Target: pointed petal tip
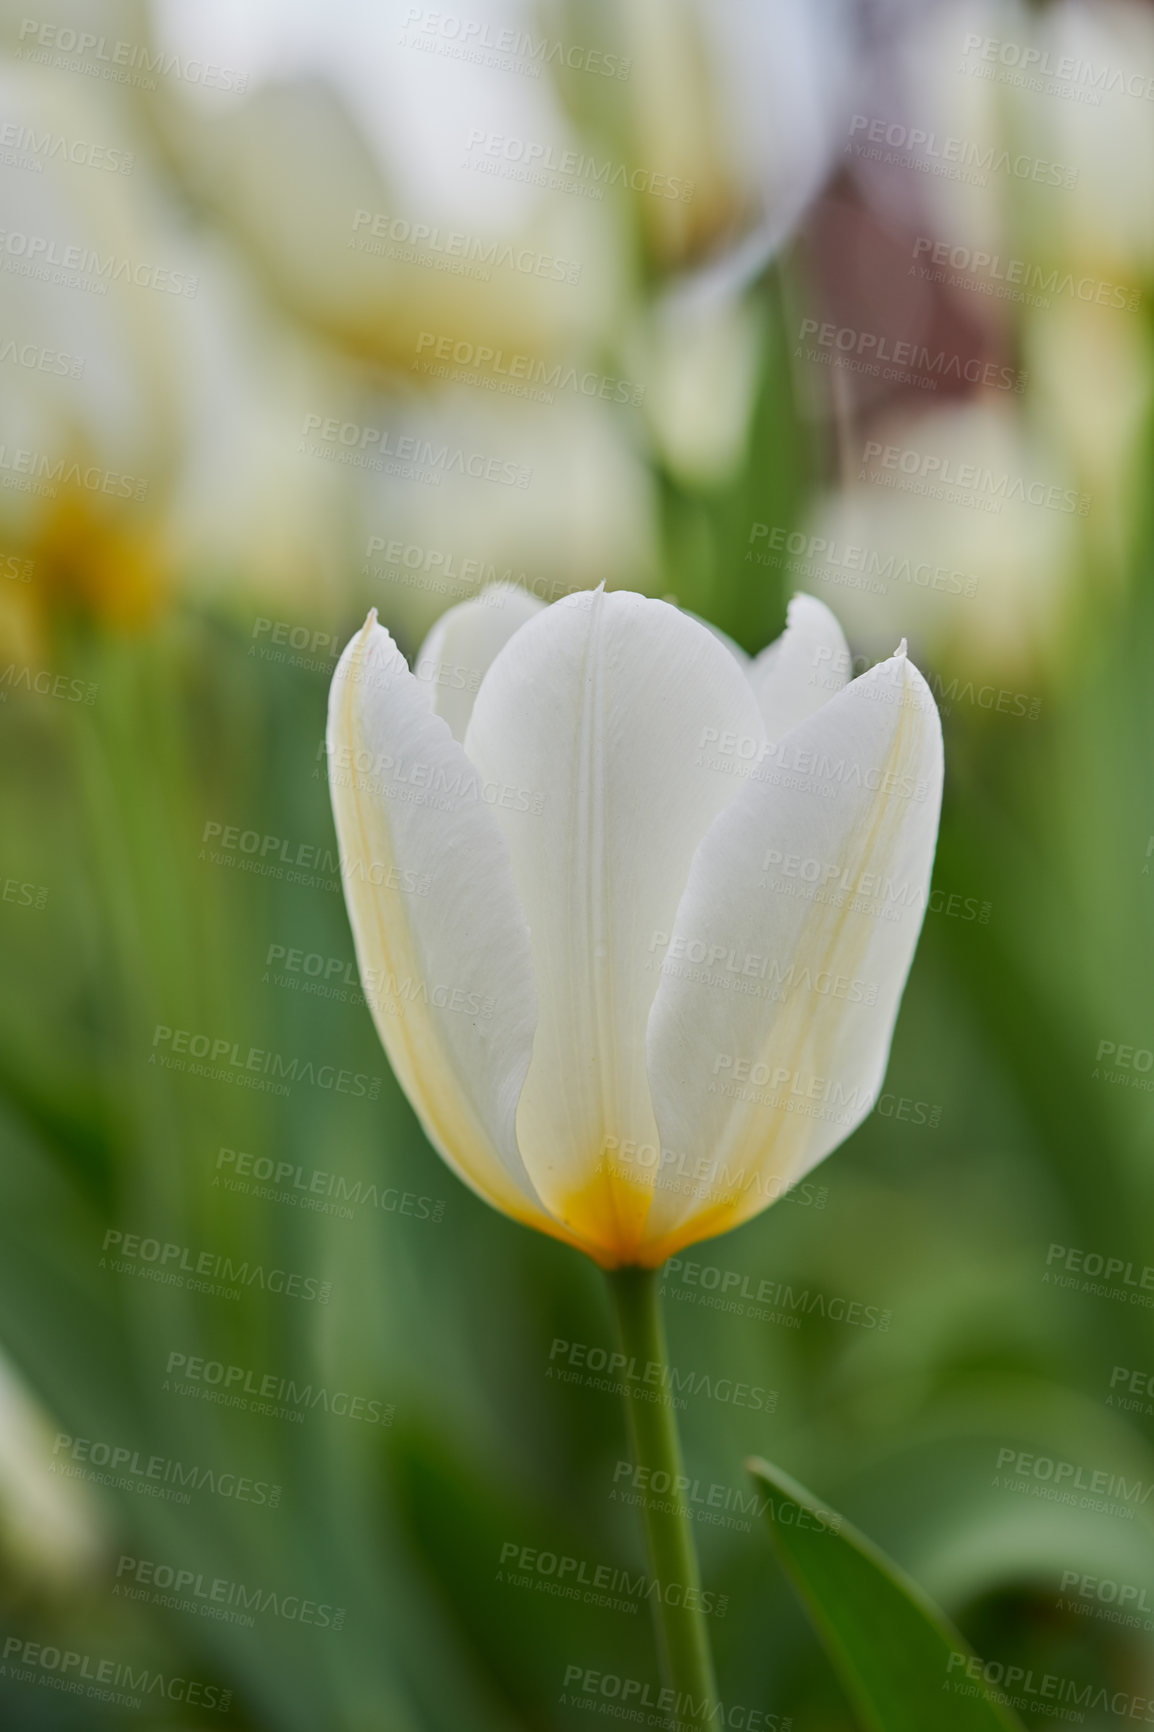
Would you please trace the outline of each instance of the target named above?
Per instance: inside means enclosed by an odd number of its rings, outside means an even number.
[[[354,632],[350,643],[366,644],[373,630],[378,626],[377,608],[374,606],[369,608],[363,624],[358,630]]]
[[[908,654],[907,639],[903,637],[894,653],[896,658],[905,659]]]

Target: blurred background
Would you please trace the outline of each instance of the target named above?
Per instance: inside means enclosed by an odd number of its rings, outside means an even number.
[[[611,1343],[599,1276],[577,1256],[492,1214],[440,1166],[390,1075],[356,982],[320,748],[328,680],[345,640],[372,605],[409,654],[445,608],[504,578],[548,599],[603,582],[678,600],[754,651],[777,633],[796,588],[834,607],[862,669],[906,636],[943,709],[948,779],[933,897],[877,1111],[809,1182],[740,1232],[698,1248],[666,1281],[672,1359],[701,1385],[681,1416],[729,1725],[844,1732],[856,1724],[771,1557],[741,1462],[762,1452],[816,1489],[909,1567],[990,1661],[1061,1675],[1085,1727],[1119,1721],[1098,1690],[1154,1695],[1154,878],[1154,529],[1150,508],[1154,163],[1154,9],[1136,0],[923,4],[902,0],[475,1],[456,13],[378,0],[50,0],[0,21],[0,715],[5,737],[0,865],[0,1721],[20,1729],[233,1727],[253,1732],[578,1731],[659,1687],[648,1613],[627,1588],[643,1558],[618,1401],[555,1372]],[[627,1573],[613,1609],[557,1597],[547,1558]]]

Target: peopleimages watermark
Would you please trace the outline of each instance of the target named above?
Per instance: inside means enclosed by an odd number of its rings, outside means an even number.
[[[346,1608],[320,1603],[297,1592],[290,1593],[246,1584],[163,1562],[122,1554],[118,1561],[113,1593],[126,1599],[141,1600],[206,1617],[253,1626],[253,1612],[308,1626],[339,1631],[344,1627]]]
[[[925,280],[979,292],[1003,299],[1049,308],[1053,298],[1065,295],[1089,304],[1134,312],[1141,305],[1142,291],[1091,276],[1075,276],[1073,272],[1050,269],[1023,260],[918,235],[914,241],[909,273]]]
[[[557,391],[569,391],[582,396],[622,404],[640,405],[645,395],[645,386],[557,361],[551,364],[527,352],[507,352],[501,348],[422,330],[418,335],[412,369],[452,382],[460,383],[552,405]]]
[[[243,1289],[257,1289],[281,1296],[328,1304],[333,1286],[329,1280],[236,1259],[230,1254],[201,1250],[152,1236],[111,1228],[104,1233],[98,1267],[218,1297],[240,1299]]]
[[[1025,371],[945,349],[934,351],[926,345],[907,340],[894,340],[880,333],[808,318],[800,322],[794,355],[826,365],[848,368],[855,372],[934,391],[942,381],[966,382],[1022,394],[1029,376]]]
[[[1057,95],[1076,95],[1078,99],[1099,104],[1103,93],[1108,92],[1146,101],[1154,101],[1154,75],[1141,73],[1102,62],[1098,65],[1080,56],[1066,55],[1055,56],[1048,48],[968,32],[964,37],[962,70],[968,73],[1018,83],[1027,88]]]
[[[929,709],[931,704],[919,687],[911,687],[905,677],[905,668],[900,659],[892,657],[876,660],[862,653],[854,655],[847,649],[835,650],[826,644],[813,649],[810,659],[810,685],[820,685],[836,696],[847,680],[872,669],[876,678],[867,686],[859,688],[863,699],[910,709]],[[741,757],[751,757],[751,736],[725,735],[724,739],[737,738]],[[703,740],[716,737],[711,729],[703,735]],[[898,785],[892,784],[890,792]]]
[[[928,779],[879,767],[874,763],[800,745],[789,733],[774,745],[761,737],[706,726],[701,733],[695,767],[797,790],[820,798],[835,799],[841,789],[860,788],[922,803],[930,796]],[[919,708],[927,701],[915,689],[902,689],[900,668],[894,668],[894,677],[880,676],[875,689],[876,701],[895,703],[904,708]],[[819,683],[817,673],[810,683]]]
[[[546,807],[546,792],[482,778],[470,768],[448,767],[438,760],[398,758],[391,753],[344,745],[333,748],[326,739],[317,747],[317,759],[326,759],[329,786],[350,788],[401,802],[449,811],[483,803],[496,808],[540,815]],[[414,664],[414,677],[435,685],[477,692],[483,671],[458,664],[438,663],[426,658]]]
[[[17,365],[27,370],[45,372],[51,375],[79,379],[84,375],[86,359],[29,342],[21,342],[10,337],[0,340],[0,363]]]
[[[939,136],[936,132],[875,117],[856,114],[851,119],[845,153],[888,166],[904,167],[981,187],[987,186],[989,174],[1004,173],[1016,179],[1068,189],[1078,185],[1079,169],[1048,160],[951,135]]]
[[[1133,1520],[1135,1508],[1144,1506],[1154,1491],[1154,1482],[1145,1482],[1140,1478],[1129,1480],[1123,1475],[1103,1469],[1089,1469],[1078,1463],[1044,1456],[1007,1446],[998,1449],[993,1487]]]
[[[715,1059],[708,1093],[798,1116],[840,1124],[850,1128],[872,1107],[872,1098],[866,1089],[855,1087],[846,1088],[838,1079],[806,1074],[783,1065],[774,1066],[728,1054],[718,1054]]]
[[[26,17],[20,22],[18,57],[56,68],[152,90],[158,89],[154,72],[209,89],[242,93],[247,87],[247,74],[230,67],[186,57],[169,51]]]
[[[887,1332],[892,1321],[892,1310],[815,1290],[799,1283],[796,1291],[792,1284],[674,1256],[665,1265],[662,1276],[662,1293],[675,1300],[697,1303],[716,1310],[799,1328],[801,1316],[817,1316],[863,1329]]]
[[[784,569],[794,578],[824,582],[883,596],[888,594],[890,584],[968,598],[978,594],[979,582],[977,575],[856,543],[754,521],[750,526],[745,562]]]
[[[39,133],[34,126],[18,122],[0,123],[0,165],[42,172],[46,161],[57,161],[107,172],[132,173],[135,166],[135,154],[128,151],[79,139],[71,139],[48,130]]]
[[[47,1685],[69,1695],[82,1696],[108,1705],[142,1709],[145,1698],[158,1698],[184,1706],[225,1713],[232,1703],[232,1689],[131,1663],[12,1635],[5,1638],[0,1669],[5,1676],[21,1683]]]
[[[740,1054],[718,1053],[714,1059],[708,1093],[843,1125],[852,1128],[868,1114],[935,1128],[941,1123],[942,1105],[886,1091],[875,1099],[870,1090],[857,1085],[849,1086],[834,1078]]]
[[[628,80],[633,61],[620,55],[547,37],[535,37],[531,32],[513,27],[495,27],[486,22],[419,6],[410,6],[402,23],[399,41],[401,45],[539,79],[545,66],[584,72],[618,80]]]
[[[927,886],[922,880],[905,879],[898,881],[875,872],[851,870],[841,858],[835,861],[799,853],[789,854],[772,847],[763,854],[758,889],[841,909],[849,906],[855,912],[891,922],[899,922],[908,911],[941,913],[951,917],[988,925],[992,903]],[[1009,706],[989,703],[980,707],[1004,709]]]
[[[583,268],[580,263],[532,248],[488,237],[481,237],[396,215],[359,208],[353,213],[351,248],[363,253],[489,282],[493,270],[507,270],[523,276],[575,285],[580,282]]]
[[[372,1009],[379,1015],[406,1018],[412,1009],[431,1008],[474,1019],[490,1021],[496,1007],[495,997],[446,981],[433,981],[414,975],[399,976],[386,969],[367,967],[359,971],[352,959],[272,943],[268,949],[262,983],[326,1001]]]
[[[1122,1691],[1113,1692],[1092,1682],[1084,1683],[1052,1673],[1036,1673],[1032,1667],[987,1660],[957,1649],[949,1654],[942,1688],[956,1695],[978,1698],[991,1695],[999,1704],[1078,1724],[1085,1723],[1085,1710],[1101,1711],[1144,1724],[1154,1725],[1154,1701]]]
[[[112,253],[102,254],[96,249],[18,230],[0,229],[0,268],[11,273],[103,295],[114,282],[191,298],[198,294],[199,280],[195,275]]]
[[[504,576],[493,564],[481,558],[463,557],[451,550],[432,548],[374,535],[366,543],[365,558],[371,561],[377,553],[385,556],[383,565],[363,565],[362,575],[465,599],[480,598],[485,585],[497,582]],[[490,603],[497,600],[497,595],[490,595]]]
[[[308,1211],[353,1220],[355,1210],[362,1207],[405,1218],[438,1223],[444,1218],[445,1200],[359,1179],[354,1181],[332,1171],[306,1168],[296,1163],[222,1146],[217,1152],[213,1187],[257,1199],[285,1203]]]
[[[146,1454],[130,1446],[58,1433],[54,1442],[49,1472],[67,1477],[78,1478],[113,1488],[189,1504],[191,1491],[202,1491],[238,1502],[277,1508],[283,1495],[281,1485],[157,1454]]]
[[[366,560],[383,553],[385,564],[361,566],[361,576],[460,599],[476,599],[484,605],[501,607],[506,599],[497,585],[512,584],[543,600],[554,601],[586,589],[588,584],[547,577],[507,567],[499,568],[489,559],[460,556],[452,550],[431,548],[373,535],[365,547]]]
[[[950,456],[869,440],[864,445],[858,479],[999,514],[1006,502],[1028,504],[1070,515],[1088,516],[1093,496],[1072,489],[972,463],[958,463]]]
[[[672,1194],[731,1205],[750,1193],[768,1201],[824,1208],[828,1201],[828,1186],[805,1181],[791,1185],[759,1168],[731,1168],[724,1159],[690,1154],[650,1144],[611,1136],[604,1139],[597,1174],[636,1182],[657,1168],[652,1181],[655,1189]]]
[[[746,1532],[752,1531],[752,1519],[766,1518],[780,1525],[820,1535],[840,1533],[843,1517],[823,1508],[811,1510],[786,1498],[777,1498],[763,1488],[745,1492],[718,1482],[707,1484],[696,1478],[619,1459],[615,1467],[609,1501],[620,1501],[632,1506]]]
[[[627,1460],[617,1460],[608,1499],[659,1513],[675,1513],[683,1518],[745,1532],[752,1532],[752,1520],[766,1515],[770,1499],[756,1490],[743,1490],[718,1482],[708,1484],[686,1474],[674,1475],[663,1469],[655,1469]]]
[[[727,1613],[729,1596],[623,1568],[524,1545],[515,1540],[502,1543],[495,1581],[576,1600],[606,1609],[636,1613],[642,1605],[656,1601],[723,1619]]]
[[[910,1096],[900,1095],[888,1090],[879,1096],[871,1111],[878,1116],[900,1122],[936,1129],[941,1123],[943,1111],[942,1105]]]
[[[1109,1039],[1101,1039],[1098,1044],[1095,1065],[1091,1073],[1091,1080],[1105,1081],[1115,1086],[1126,1087],[1148,1093],[1154,1093],[1154,1077],[1149,1074],[1154,1066],[1154,1051]]]
[[[603,199],[607,186],[647,194],[663,200],[691,202],[696,184],[680,177],[589,155],[573,149],[561,149],[550,143],[527,140],[497,132],[474,129],[468,134],[462,166],[474,172],[545,187],[596,200]]]
[[[304,1083],[325,1091],[373,1100],[380,1096],[381,1077],[359,1072],[293,1055],[287,1056],[265,1048],[245,1047],[227,1036],[211,1035],[160,1024],[155,1026],[149,1063],[193,1075],[286,1096],[294,1083]]]
[[[707,1726],[739,1732],[791,1732],[792,1718],[738,1703],[728,1704],[695,1698],[686,1692],[577,1664],[567,1664],[558,1705],[585,1710],[640,1725],[660,1728],[662,1732],[680,1732]]]
[[[330,847],[208,820],[202,831],[201,843],[218,842],[218,847],[202,846],[197,859],[212,865],[222,865],[307,888],[340,892],[342,879],[348,882],[371,882],[375,887],[399,890],[415,895],[428,895],[433,880],[427,875],[385,863],[334,853]]]
[[[1051,1242],[1047,1254],[1043,1283],[1109,1298],[1146,1308],[1154,1308],[1154,1266],[1145,1265],[1135,1274],[1135,1264],[1126,1259]],[[1064,1272],[1059,1274],[1055,1264]]]
[[[36,572],[36,562],[20,554],[0,552],[0,579],[24,583],[32,582]]]
[[[438,487],[445,476],[455,474],[508,487],[528,489],[534,470],[513,461],[411,435],[398,435],[384,428],[309,413],[305,417],[296,452]]]
[[[1108,1578],[1100,1578],[1074,1570],[1063,1571],[1060,1584],[1060,1596],[1056,1603],[1056,1609],[1133,1629],[1154,1632],[1154,1607],[1147,1603],[1147,1589],[1142,1585],[1124,1583]]]
[[[395,1417],[395,1404],[287,1376],[266,1372],[174,1349],[168,1354],[162,1391],[301,1425],[309,1413],[318,1412],[380,1427],[391,1427]]]
[[[47,669],[40,669],[9,663],[0,673],[0,701],[7,701],[11,693],[23,691],[30,695],[47,696],[71,703],[94,705],[99,688],[98,684]]]
[[[545,1376],[565,1382],[577,1383],[668,1406],[684,1407],[683,1395],[691,1395],[761,1412],[776,1411],[778,1392],[708,1372],[665,1365],[658,1361],[639,1362],[634,1356],[584,1343],[553,1338]]]
[[[92,464],[85,465],[31,449],[0,444],[0,485],[9,490],[32,493],[44,498],[56,498],[63,487],[139,501],[147,496],[149,480]]]
[[[1154,1396],[1154,1372],[1115,1365],[1111,1373],[1106,1405],[1130,1412],[1142,1413],[1148,1415],[1154,1413],[1154,1407],[1150,1403],[1150,1398]],[[1125,1394],[1119,1392],[1122,1387],[1126,1390]]]
[[[0,902],[41,910],[46,906],[49,894],[48,887],[15,878],[2,878],[0,882]]]
[[[791,992],[803,991],[873,1007],[878,1001],[878,984],[827,969],[815,971],[791,961],[784,969],[778,960],[765,954],[739,951],[717,944],[708,945],[702,940],[656,930],[651,937],[648,967],[669,976],[783,1004]],[[666,952],[659,960],[654,954],[659,950]]]
[[[331,675],[334,665],[340,654],[341,644],[336,634],[287,621],[258,616],[254,621],[251,635],[252,641],[247,652],[250,657]]]

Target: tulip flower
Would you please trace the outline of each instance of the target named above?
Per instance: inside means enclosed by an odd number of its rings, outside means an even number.
[[[783,636],[753,661],[703,623],[665,603],[628,592],[581,592],[547,607],[513,586],[496,586],[442,616],[410,669],[373,612],[344,652],[332,684],[328,730],[329,772],[346,896],[363,983],[392,1066],[434,1147],[478,1194],[511,1216],[584,1250],[609,1272],[623,1363],[667,1364],[654,1272],[671,1253],[750,1218],[830,1152],[869,1111],[879,1088],[928,893],[943,776],[937,708],[902,646],[852,683],[850,657],[834,615],[814,597],[794,597]],[[699,1594],[686,1591],[655,1610],[666,1682],[707,1705],[716,1701]],[[699,1578],[690,1521],[669,1504],[644,1511],[653,1575],[695,1589]],[[636,1460],[676,1478],[683,1469],[670,1406],[626,1400]]]
[[[487,591],[443,615],[410,669],[373,613],[345,651],[333,680],[327,738],[333,803],[358,963],[388,1057],[434,1148],[481,1197],[513,1217],[579,1247],[604,1267],[658,1266],[672,1253],[754,1216],[842,1142],[876,1100],[928,893],[943,776],[937,708],[904,649],[851,682],[849,652],[832,612],[812,596],[793,599],[784,636],[751,662],[692,616],[631,592],[580,592],[548,607],[508,586]]]

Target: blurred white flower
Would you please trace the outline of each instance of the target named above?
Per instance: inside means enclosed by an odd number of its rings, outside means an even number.
[[[630,110],[636,153],[643,164],[692,185],[692,197],[683,201],[643,200],[639,214],[670,264],[692,272],[680,290],[694,299],[733,292],[756,276],[787,239],[824,182],[835,159],[854,60],[853,9],[841,0],[818,0],[807,6],[776,0],[752,8],[741,0],[637,0],[619,14],[633,65],[624,100]]]
[[[819,501],[804,532],[790,545],[774,549],[768,536],[755,543],[763,557],[775,557],[791,582],[807,581],[834,597],[851,636],[866,652],[880,653],[902,628],[930,659],[975,676],[1021,677],[1050,664],[1071,616],[1082,534],[1097,502],[1082,491],[1055,443],[1030,431],[1017,407],[987,399],[967,404],[943,406],[876,425],[850,454],[852,466],[841,487]]]
[[[333,463],[302,459],[298,449],[308,415],[338,413],[356,392],[347,368],[307,331],[269,307],[224,241],[209,237],[200,258],[201,291],[188,313],[182,356],[186,376],[182,418],[186,453],[171,505],[172,534],[180,549],[183,586],[250,622],[254,607],[297,624],[330,623],[350,606],[350,572],[357,550],[352,531],[365,476]]]
[[[1082,490],[1095,501],[1085,522],[1097,556],[1109,551],[1120,554],[1143,503],[1148,480],[1141,439],[1150,414],[1154,369],[1147,321],[1135,313],[1085,303],[1069,296],[1057,298],[1049,309],[1032,311],[1024,328],[1025,354],[1031,381],[1031,404],[1052,445],[1061,449]],[[1094,558],[1100,584],[1107,576],[1100,557]]]
[[[53,1442],[59,1430],[41,1410],[5,1358],[0,1355],[0,1541],[21,1575],[42,1581],[57,1589],[88,1573],[106,1550],[106,1531],[94,1498],[80,1482],[54,1472]]]
[[[1154,89],[1154,15],[1131,0],[1068,0],[1042,9],[1004,0],[960,0],[927,10],[902,40],[889,106],[867,116],[891,123],[894,130],[872,153],[850,159],[875,203],[908,229],[911,211],[923,211],[932,236],[954,245],[1022,252],[1039,265],[1057,261],[1076,271],[1095,261],[1103,276],[1147,273],[1154,262],[1154,149],[1146,90]],[[904,156],[912,166],[893,167]]]
[[[1038,38],[1051,66],[1070,65],[1079,99],[1039,98],[1049,128],[1048,147],[1057,160],[1076,166],[1077,180],[1049,212],[1048,230],[1052,244],[1074,268],[1094,265],[1101,276],[1148,277],[1154,272],[1154,135],[1149,110],[1154,92],[1154,12],[1129,0],[1063,0],[1038,16]],[[1047,229],[1041,229],[1038,239],[1044,243]]]
[[[180,456],[181,359],[186,319],[197,287],[195,251],[139,153],[140,140],[106,86],[78,76],[70,79],[34,65],[0,69],[0,99],[23,137],[49,143],[23,150],[24,166],[5,168],[0,185],[0,283],[5,335],[0,420],[5,485],[0,495],[0,536],[36,563],[36,579],[18,599],[27,618],[46,615],[61,597],[125,624],[148,617],[168,586],[164,523],[168,495]]]
[[[686,302],[671,298],[659,304],[642,320],[629,353],[636,356],[635,371],[646,380],[645,410],[657,448],[670,469],[690,484],[707,485],[727,477],[738,460],[747,436],[760,363],[758,327],[749,306],[738,298],[715,298]]]
[[[377,605],[410,644],[418,641],[440,612],[496,578],[515,579],[545,602],[604,581],[610,587],[655,588],[660,582],[653,480],[634,439],[631,409],[565,392],[552,404],[513,402],[457,387],[435,399],[371,398],[363,414],[371,424],[402,429],[420,451],[497,459],[496,476],[514,473],[523,485],[447,472],[436,487],[369,469],[356,502],[365,600]]]
[[[422,331],[541,352],[587,344],[602,333],[624,292],[615,205],[550,190],[519,166],[534,151],[561,154],[581,146],[546,77],[498,76],[485,67],[427,52],[442,44],[436,33],[405,29],[409,8],[346,0],[329,10],[297,6],[283,19],[280,9],[252,0],[244,7],[162,7],[158,24],[164,40],[246,69],[247,91],[223,102],[191,86],[157,115],[190,185],[256,263],[268,292],[358,357],[408,370]],[[502,0],[487,13],[489,27],[530,27],[532,14],[515,0]]]

